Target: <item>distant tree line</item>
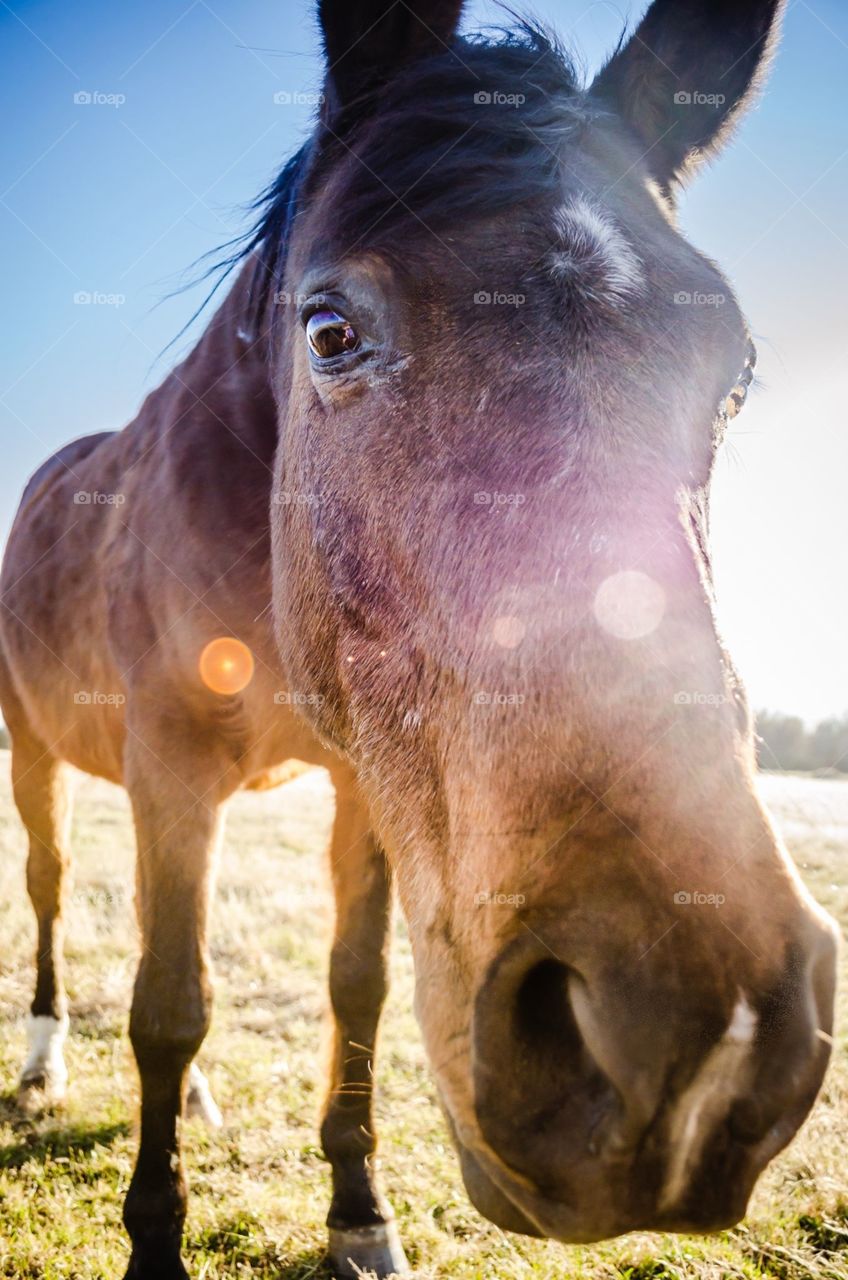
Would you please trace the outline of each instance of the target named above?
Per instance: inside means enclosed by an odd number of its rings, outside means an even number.
[[[780,713],[761,711],[755,720],[758,736],[758,759],[761,768],[789,771],[810,771],[814,772],[848,774],[848,714],[824,720],[809,729],[801,718]]]

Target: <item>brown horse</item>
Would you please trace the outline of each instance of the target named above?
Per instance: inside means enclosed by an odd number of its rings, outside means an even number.
[[[728,282],[674,227],[674,193],[725,135],[755,91],[776,37],[781,0],[658,0],[587,90],[551,41],[527,28],[494,40],[459,38],[460,0],[321,0],[328,74],[313,137],[269,190],[236,285],[196,348],[122,433],[80,441],[52,459],[31,482],[9,544],[2,585],[3,707],[13,735],[15,795],[30,834],[29,884],[39,923],[39,976],[33,1013],[45,1035],[29,1071],[37,1088],[51,1089],[66,1010],[59,971],[66,820],[61,761],[125,783],[138,833],[138,905],[143,947],[129,1026],[142,1084],[141,1149],[125,1207],[133,1278],[185,1276],[179,1249],[186,1197],[177,1133],[190,1065],[208,1029],[211,999],[205,933],[219,811],[227,796],[292,757],[329,767],[339,797],[331,858],[338,910],[330,980],[337,1046],[321,1139],[332,1167],[331,1254],[337,1272],[402,1270],[403,1256],[373,1174],[370,1059],[384,988],[389,876],[369,830],[379,833],[410,924],[424,1037],[470,1197],[503,1228],[582,1242],[641,1227],[706,1232],[738,1220],[760,1170],[789,1141],[812,1104],[829,1058],[836,929],[809,897],[757,797],[751,723],[742,688],[715,629],[706,523],[711,466],[729,415],[740,408],[754,367],[750,338]]]

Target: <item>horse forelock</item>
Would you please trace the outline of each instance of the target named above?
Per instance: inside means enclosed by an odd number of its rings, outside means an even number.
[[[223,246],[210,270],[227,273],[252,254],[259,265],[254,302],[258,316],[270,292],[282,287],[297,219],[336,171],[342,176],[335,192],[331,235],[336,251],[375,249],[390,252],[401,229],[444,226],[472,213],[479,218],[491,217],[518,204],[556,196],[561,180],[559,157],[564,140],[580,131],[591,112],[571,61],[552,35],[526,22],[492,35],[458,38],[450,49],[402,68],[380,91],[342,113],[326,105],[311,137],[252,204],[256,218],[245,234]]]

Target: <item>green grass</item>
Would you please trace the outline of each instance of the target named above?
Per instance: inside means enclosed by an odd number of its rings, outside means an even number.
[[[206,1280],[228,1277],[323,1279],[324,1218],[329,1200],[328,1172],[318,1147],[317,1124],[326,1043],[324,970],[330,911],[321,856],[328,832],[332,800],[324,774],[314,773],[277,792],[238,796],[231,805],[212,930],[217,987],[215,1020],[200,1057],[225,1116],[225,1129],[212,1137],[195,1121],[184,1127],[186,1159],[191,1188],[185,1253],[194,1276]],[[75,878],[68,917],[68,980],[73,1029],[66,1053],[72,1081],[66,1106],[33,1124],[18,1117],[11,1102],[24,1050],[24,1018],[31,997],[34,927],[24,888],[24,837],[9,796],[7,753],[0,762],[0,1276],[25,1280],[113,1280],[123,1274],[128,1252],[120,1216],[135,1151],[137,1080],[125,1031],[136,951],[132,906],[132,836],[125,793],[101,782],[81,778],[74,824]],[[398,1214],[407,1251],[420,1277],[454,1277],[458,1280],[664,1280],[778,1277],[782,1280],[848,1280],[848,1070],[844,1035],[820,1101],[800,1136],[762,1179],[744,1225],[711,1239],[636,1234],[595,1248],[570,1248],[508,1236],[484,1221],[468,1204],[433,1092],[411,1008],[412,972],[408,945],[401,929],[394,961],[394,986],[384,1025],[377,1106],[384,1182]],[[848,878],[845,874],[848,798],[847,782],[766,777],[763,784],[811,888],[843,922],[848,921]]]

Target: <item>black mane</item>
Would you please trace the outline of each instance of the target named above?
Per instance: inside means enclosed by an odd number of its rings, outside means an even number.
[[[332,120],[326,123],[318,173],[338,161],[349,146],[358,159],[351,163],[334,231],[344,243],[374,248],[396,237],[400,224],[420,222],[438,229],[468,214],[480,219],[550,192],[558,183],[563,138],[580,124],[582,99],[571,64],[551,38],[537,29],[526,26],[502,34],[498,42],[480,37],[458,40],[450,51],[412,65],[384,88],[371,115],[366,114],[359,129],[342,143]]]

